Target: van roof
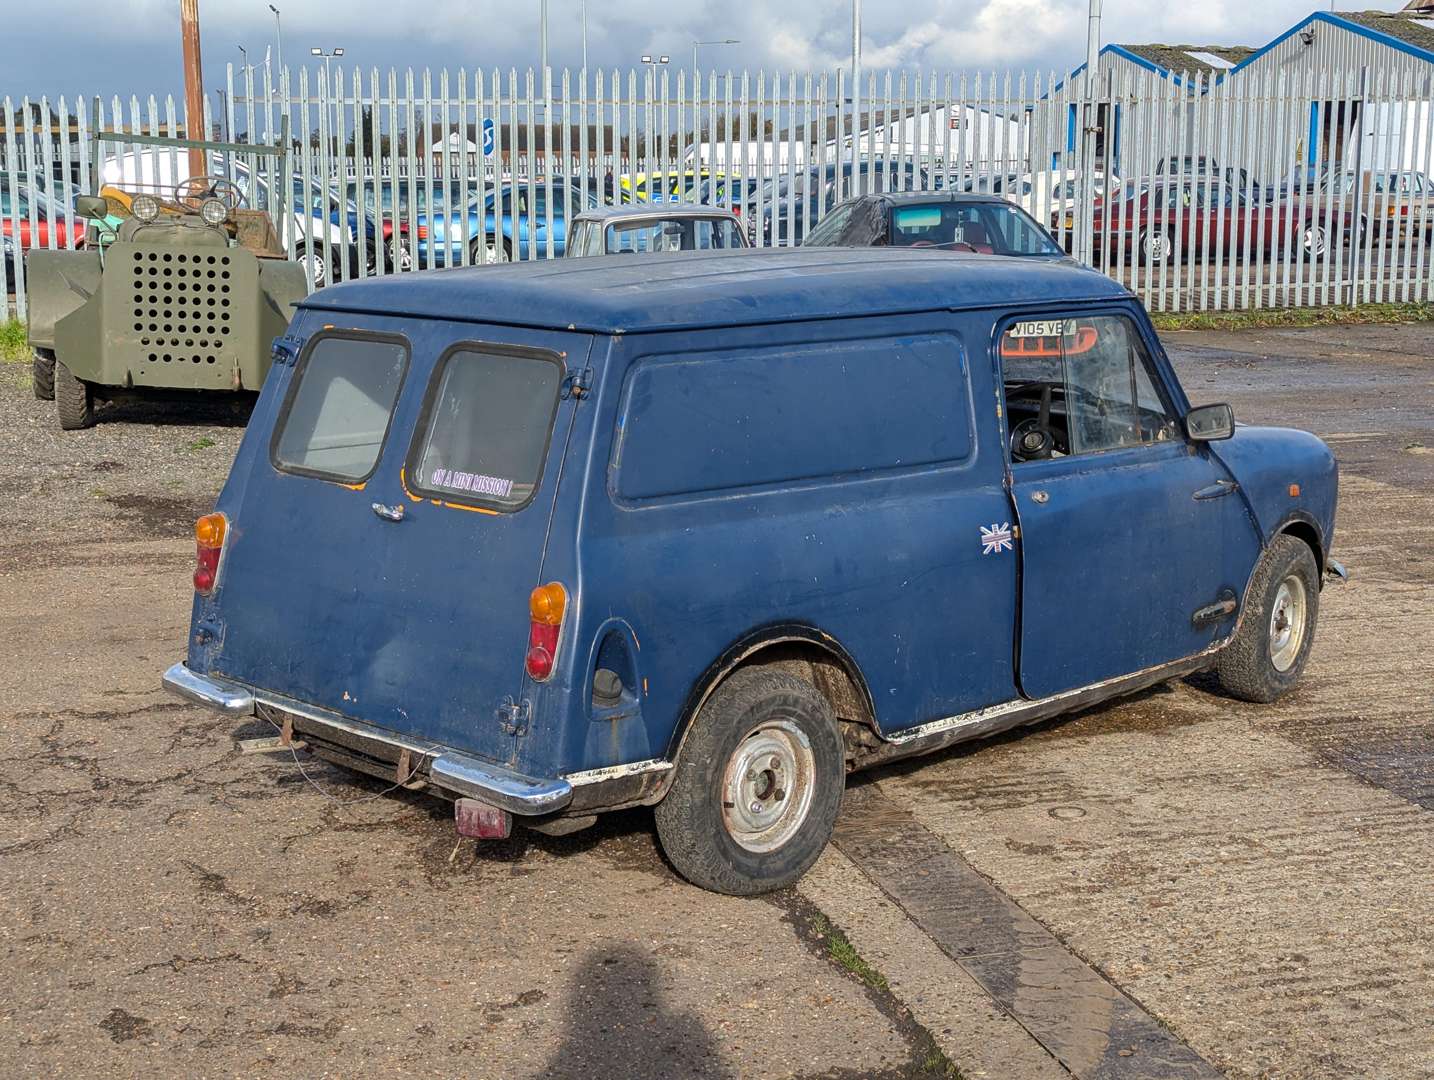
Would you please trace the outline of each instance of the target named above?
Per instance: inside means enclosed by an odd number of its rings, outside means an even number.
[[[649,257],[621,254],[381,276],[333,286],[311,295],[301,306],[324,311],[366,312],[605,333],[624,333],[1052,302],[1124,299],[1132,294],[1110,278],[1076,264],[1011,257],[888,248],[820,248],[677,252]]]

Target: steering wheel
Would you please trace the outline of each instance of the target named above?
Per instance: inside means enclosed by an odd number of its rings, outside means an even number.
[[[174,196],[176,202],[187,209],[196,211],[200,210],[203,202],[209,199],[218,199],[230,210],[237,209],[242,203],[242,192],[235,183],[223,177],[193,176],[175,185]]]
[[[956,252],[978,253],[978,249],[973,245],[964,241],[951,241],[951,242],[935,245],[940,247],[945,250]]]
[[[1020,462],[1050,458],[1058,448],[1057,434],[1050,424],[1052,393],[1051,383],[1034,383],[1015,388],[1007,395],[1008,399],[1019,396],[1021,392],[1040,387],[1040,402],[1038,416],[1020,421],[1012,430],[1010,438],[1010,450],[1013,461]]]
[[[914,248],[929,248],[938,246],[933,241],[925,240],[916,240],[907,246]]]

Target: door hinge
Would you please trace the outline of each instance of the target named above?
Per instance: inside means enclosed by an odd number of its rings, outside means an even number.
[[[571,397],[580,399],[586,396],[591,389],[592,379],[592,367],[584,367],[584,368],[570,372],[564,380],[561,395],[564,399]]]
[[[531,716],[531,701],[525,698],[515,702],[510,695],[495,708],[495,716],[505,734],[521,736],[526,734]]]
[[[274,339],[271,346],[271,362],[280,365],[293,364],[297,358],[303,344],[302,339],[287,334]]]

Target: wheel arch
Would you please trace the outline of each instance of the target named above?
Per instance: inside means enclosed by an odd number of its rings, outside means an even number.
[[[1295,511],[1286,517],[1272,532],[1271,539],[1282,534],[1289,535],[1301,540],[1309,546],[1315,559],[1321,582],[1325,568],[1325,550],[1321,529],[1313,517],[1301,511]]]
[[[854,745],[881,742],[872,696],[862,671],[848,650],[833,636],[809,624],[791,622],[770,625],[750,632],[729,645],[705,670],[690,689],[669,742],[667,759],[675,764],[703,705],[724,679],[740,668],[756,665],[783,667],[810,681],[827,700],[842,729],[842,737],[850,752]]]

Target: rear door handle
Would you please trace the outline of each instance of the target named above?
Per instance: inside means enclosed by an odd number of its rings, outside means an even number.
[[[372,511],[381,518],[388,521],[399,522],[404,519],[405,508],[403,504],[389,505],[376,502],[371,504]]]
[[[1210,500],[1234,493],[1238,488],[1238,484],[1234,481],[1221,479],[1210,485],[1197,490],[1194,494],[1195,500]]]

